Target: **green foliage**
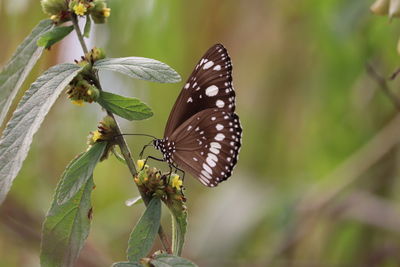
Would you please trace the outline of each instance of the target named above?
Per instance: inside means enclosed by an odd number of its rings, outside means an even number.
[[[162,254],[158,255],[153,259],[149,262],[155,267],[196,267],[197,265],[190,261],[184,258],[179,257],[172,255],[165,254]]]
[[[173,69],[166,64],[156,60],[147,58],[137,57],[127,57],[125,58],[112,58],[100,60],[94,63],[94,68],[101,70],[107,70],[119,72],[133,78],[155,82],[166,83],[175,83],[181,81],[180,75]]]
[[[74,28],[73,26],[60,26],[52,29],[45,33],[38,39],[37,44],[38,46],[42,46],[46,48],[49,48],[54,44],[60,41],[65,38],[68,34],[72,32]]]
[[[131,121],[134,120],[139,120],[146,119],[152,116],[153,114],[150,108],[145,104],[136,98],[130,98],[102,91],[98,100],[97,101],[101,106],[115,114],[126,119]]]
[[[3,68],[0,73],[0,126],[1,126],[13,99],[24,81],[34,66],[41,55],[43,50],[43,48],[36,45],[38,37],[52,28],[52,20],[47,19],[39,22],[39,23],[19,46],[10,60]]]
[[[91,20],[89,15],[86,15],[86,20],[84,28],[84,37],[89,38],[90,34],[91,26]]]
[[[80,252],[89,233],[91,218],[91,203],[90,198],[94,185],[92,176],[91,175],[84,185],[75,196],[61,205],[57,203],[56,198],[54,198],[50,209],[46,217],[43,227],[41,250],[41,254],[40,258],[42,267],[72,266],[78,257]],[[66,167],[66,172],[81,158],[77,157]],[[55,196],[61,190],[62,180],[57,187]]]
[[[46,115],[54,103],[61,92],[67,85],[79,72],[81,68],[74,64],[67,63],[54,66],[48,70],[35,81],[27,91],[22,99],[3,133],[0,143],[0,203],[3,201],[11,187],[13,180],[17,175],[28,152],[33,136],[39,128]]]
[[[176,205],[170,206],[169,207],[170,211],[173,218],[172,223],[172,248],[174,255],[176,255],[180,256],[182,252],[183,247],[185,240],[185,236],[187,228],[187,218],[188,214],[186,208],[179,203],[174,204]]]
[[[158,230],[160,226],[161,210],[161,199],[154,197],[150,202],[146,209],[144,213],[136,225],[130,236],[128,243],[127,256],[129,261],[136,262],[147,255],[152,247],[157,234]]]
[[[62,176],[60,188],[56,196],[58,204],[63,204],[70,200],[82,187],[90,178],[93,174],[94,169],[97,164],[102,156],[107,145],[107,142],[98,142],[93,145],[89,150],[82,154],[68,166]]]

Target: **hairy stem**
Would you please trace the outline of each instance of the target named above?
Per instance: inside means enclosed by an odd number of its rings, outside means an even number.
[[[79,41],[83,50],[83,51],[85,54],[88,53],[88,49],[84,40],[84,38],[81,31],[79,26],[78,21],[76,14],[72,14],[72,22],[76,33]]]
[[[116,124],[117,143],[120,148],[122,155],[125,160],[130,171],[132,176],[136,176],[137,172],[132,155],[129,148],[123,135],[116,119],[113,113],[108,110],[106,110],[108,116],[112,117]],[[72,21],[80,43],[84,53],[89,53],[81,31],[78,22],[77,17],[74,13],[72,16]],[[158,232],[161,242],[163,246],[167,253],[172,254],[171,246],[169,244],[168,239],[161,225],[160,226]],[[97,72],[94,80],[97,88],[102,92],[102,89],[99,78]],[[139,190],[142,198],[147,208],[150,199]]]

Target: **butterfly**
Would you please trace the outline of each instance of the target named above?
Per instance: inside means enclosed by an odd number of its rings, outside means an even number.
[[[232,85],[232,67],[231,60],[224,46],[220,44],[216,44],[207,51],[197,64],[180,93],[173,107],[166,125],[163,139],[157,139],[153,140],[153,146],[162,153],[164,161],[175,167],[179,167],[188,172],[206,186],[213,187],[230,177],[238,159],[238,155],[241,147],[242,129],[238,116],[235,112],[235,92]]]

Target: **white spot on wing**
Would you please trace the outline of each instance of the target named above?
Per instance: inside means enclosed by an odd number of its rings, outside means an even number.
[[[225,104],[225,102],[221,100],[217,100],[216,102],[216,106],[219,108],[223,108]]]
[[[210,143],[211,147],[213,147],[219,149],[221,149],[221,147],[220,143],[216,142],[212,142]]]
[[[207,157],[206,160],[207,164],[211,166],[209,167],[215,167],[216,165],[216,163],[209,157]]]
[[[193,101],[192,97],[189,97],[187,101],[187,103],[193,102]]]
[[[214,139],[218,141],[221,141],[225,139],[225,135],[221,133],[218,133],[215,137]]]
[[[214,65],[214,62],[212,61],[210,61],[206,63],[203,68],[204,70],[208,69]]]
[[[213,69],[213,70],[218,71],[222,70],[221,69],[221,66],[220,65],[216,65]]]
[[[187,83],[184,88],[187,89],[190,87],[190,83]]]
[[[225,127],[221,124],[217,124],[216,127],[217,130],[220,131]]]
[[[203,165],[202,164],[204,170],[210,174],[212,174],[212,169],[210,168],[211,167],[206,164],[204,162]]]
[[[206,178],[211,179],[211,176],[207,171],[203,170],[202,169],[201,174],[205,176]],[[209,168],[208,165],[207,167]],[[203,165],[205,165],[204,163]]]
[[[213,85],[209,86],[205,91],[207,96],[211,97],[217,95],[218,93],[219,88],[217,86]]]

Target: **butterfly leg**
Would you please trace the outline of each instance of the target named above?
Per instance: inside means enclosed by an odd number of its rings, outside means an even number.
[[[152,146],[153,142],[152,140],[151,142],[144,146],[139,155],[139,158],[142,159],[145,149],[149,146]]]
[[[163,162],[165,161],[162,159],[156,158],[152,156],[147,156],[142,168],[142,170],[145,166],[148,160],[150,159]]]
[[[185,171],[181,169],[177,166],[175,165],[171,165],[175,168],[176,172],[180,171],[182,174],[182,181],[184,181],[185,173]]]

